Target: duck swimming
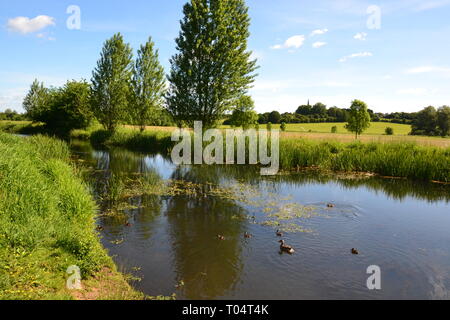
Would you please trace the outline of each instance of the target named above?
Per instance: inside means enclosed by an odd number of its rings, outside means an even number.
[[[351,252],[353,255],[358,255],[359,253],[359,251],[357,249],[353,248],[352,247]]]
[[[276,234],[278,237],[282,237],[283,235],[282,231],[281,233],[280,230],[277,230]]]
[[[279,243],[280,241],[280,250],[283,252],[290,253],[288,254],[292,254],[296,251],[291,247],[292,246],[286,245],[284,240],[280,240]]]

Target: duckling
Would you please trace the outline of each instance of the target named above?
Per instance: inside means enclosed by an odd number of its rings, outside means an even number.
[[[333,208],[336,206],[334,204],[330,203],[328,203],[327,206],[329,208]]]
[[[352,247],[351,252],[353,255],[358,255],[359,253],[359,251],[357,249],[353,248]]]
[[[278,237],[282,237],[283,235],[282,231],[281,233],[280,230],[277,230],[276,234]]]
[[[283,252],[290,253],[288,254],[292,254],[296,251],[291,247],[292,246],[286,245],[284,240],[280,240],[279,243],[280,241],[280,250]]]
[[[101,226],[97,226],[96,229],[98,231],[102,231],[105,229]]]
[[[245,232],[244,237],[244,238],[248,238],[247,239],[254,237],[252,235],[247,232]]]
[[[218,237],[217,235],[218,239],[222,241],[226,239],[225,238],[223,235],[218,235]]]

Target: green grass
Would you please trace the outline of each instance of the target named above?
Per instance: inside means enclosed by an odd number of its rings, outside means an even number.
[[[321,141],[299,138],[292,138],[286,137],[280,139],[280,162],[282,170],[290,170],[300,168],[317,168],[339,172],[370,172],[384,176],[399,177],[428,181],[450,182],[450,148],[444,148],[429,146],[422,146],[412,142],[372,142],[364,143],[359,141],[355,142]],[[113,134],[103,130],[92,132],[91,141],[95,144],[124,147],[133,150],[152,152],[159,152],[168,156],[175,143],[170,140],[170,131],[145,131],[141,133],[137,130],[122,128]]]
[[[280,143],[280,164],[283,169],[314,167],[329,170],[351,172],[370,172],[392,177],[403,177],[420,180],[431,180],[443,182],[450,182],[450,148],[445,149],[433,147],[426,147],[411,143],[363,143],[359,142],[349,143],[308,141],[303,139],[282,139]]]
[[[302,123],[298,124],[286,124],[286,132],[300,132],[304,133],[308,132],[319,133],[331,133],[331,128],[336,125],[337,129],[337,133],[344,134],[353,134],[348,131],[345,128],[346,123]],[[394,129],[394,135],[408,135],[411,131],[411,125],[400,124],[381,122],[372,122],[370,127],[363,134],[370,135],[384,135],[386,127],[390,127]],[[280,125],[275,125],[275,124],[271,126],[274,129],[280,129]],[[265,125],[260,125],[260,128],[265,128]],[[222,128],[231,128],[228,126],[222,126]]]
[[[84,279],[90,279],[102,269],[106,267],[112,270],[115,277],[121,277],[116,271],[113,262],[102,247],[95,229],[96,205],[86,186],[74,172],[74,168],[69,163],[70,151],[64,142],[43,136],[36,136],[25,138],[0,133],[0,209],[0,299],[70,299],[74,297],[65,287],[67,276],[66,269],[73,264],[79,267]]]

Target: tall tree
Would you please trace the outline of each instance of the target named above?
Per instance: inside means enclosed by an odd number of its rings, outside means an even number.
[[[44,85],[44,84],[35,79],[31,86],[29,91],[23,101],[23,106],[27,113],[28,117],[34,121],[43,121],[43,115],[48,108],[49,96],[49,91]]]
[[[371,120],[366,103],[362,101],[358,100],[354,100],[351,105],[349,113],[348,123],[345,128],[351,132],[355,133],[357,139],[366,129],[370,127],[370,120]]]
[[[247,93],[255,78],[256,60],[250,60],[251,52],[247,50],[247,39],[250,35],[249,30],[250,20],[247,7],[244,0],[190,0],[184,7],[184,17],[181,23],[181,31],[176,41],[178,53],[171,58],[171,71],[168,77],[170,84],[169,93],[167,97],[168,110],[178,123],[185,122],[190,125],[197,120],[203,122],[204,127],[212,127],[222,118],[225,112],[231,110],[238,100]]]
[[[164,70],[159,61],[159,57],[158,50],[155,50],[153,41],[150,37],[148,42],[140,47],[133,70],[132,87],[132,97],[133,105],[130,109],[133,123],[140,126],[141,131],[144,131],[145,125],[159,114],[162,108],[164,100],[164,96],[166,91]]]
[[[132,50],[129,44],[125,43],[122,35],[118,33],[104,43],[100,58],[93,73],[92,82],[92,105],[95,117],[105,128],[112,131],[116,128],[118,123],[125,118],[128,110],[128,102],[130,95],[130,85],[132,73]]]

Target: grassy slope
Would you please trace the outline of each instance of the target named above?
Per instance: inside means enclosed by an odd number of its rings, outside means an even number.
[[[95,298],[117,297],[124,298],[137,298],[141,295],[133,291],[126,283],[122,275],[117,272],[113,263],[101,246],[98,236],[94,230],[96,206],[86,187],[68,163],[69,157],[68,147],[63,142],[41,136],[22,138],[0,133],[0,299],[70,299],[75,296],[64,287],[67,277],[66,271],[69,266],[76,265],[81,269],[82,275],[90,288],[101,287],[106,283],[114,284],[115,292],[101,292]],[[109,270],[107,279],[98,276],[106,270]],[[84,293],[80,291],[78,297],[82,298]]]

